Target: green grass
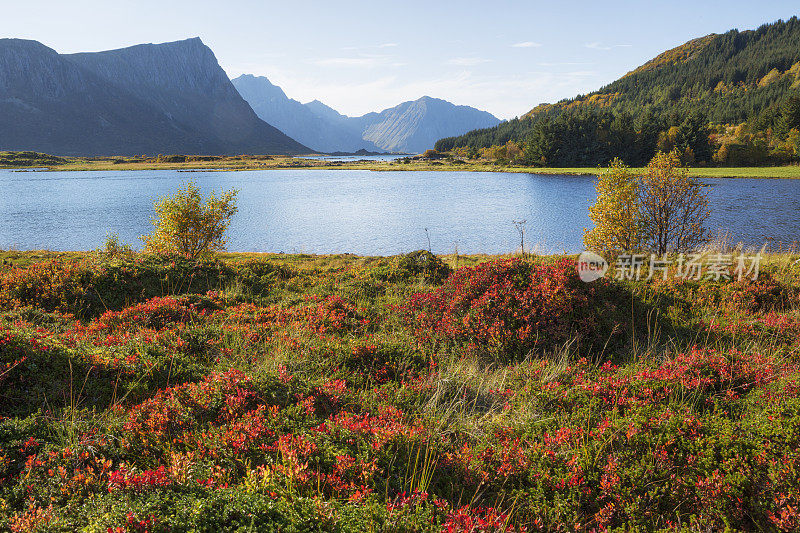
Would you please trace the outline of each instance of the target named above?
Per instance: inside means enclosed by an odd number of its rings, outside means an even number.
[[[18,152],[0,151],[0,168],[13,168],[36,167],[46,167],[54,165],[61,165],[67,163],[66,159],[36,152]]]
[[[54,171],[163,170],[209,170],[213,171],[264,170],[295,168],[334,170],[421,171],[504,172],[555,175],[596,175],[600,170],[591,167],[553,168],[510,166],[499,165],[486,161],[456,162],[444,160],[431,161],[391,162],[380,161],[338,162],[305,159],[300,157],[280,156],[219,156],[207,161],[166,162],[151,158],[109,157],[81,158],[71,157],[63,158],[29,152],[0,152],[0,168],[12,168],[39,167]],[[800,165],[777,167],[727,167],[689,168],[689,175],[702,178],[767,178],[800,179]],[[643,172],[644,168],[633,168],[633,172]]]

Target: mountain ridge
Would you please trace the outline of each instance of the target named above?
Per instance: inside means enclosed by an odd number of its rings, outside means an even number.
[[[110,87],[98,77],[65,60],[54,50],[36,41],[16,39],[0,39],[0,113],[5,119],[0,125],[0,147],[7,150],[26,150],[31,149],[64,155],[81,155],[91,151],[88,147],[101,145],[120,153],[129,147],[133,151],[143,152],[147,145],[136,139],[128,139],[126,133],[144,118],[145,126],[140,130],[143,136],[170,147],[174,130],[167,120],[145,103],[133,98],[115,87]],[[65,146],[64,137],[71,137],[73,146]]]
[[[358,150],[419,153],[433,146],[441,136],[497,124],[501,121],[489,113],[467,106],[453,104],[445,100],[424,96],[416,100],[406,101],[393,107],[355,117],[345,116],[319,100],[315,100],[302,104],[286,96],[284,91],[270,82],[266,77],[246,74],[235,78],[232,82],[263,120],[276,125],[286,133],[313,148],[326,152],[354,152]],[[316,117],[316,121],[308,117],[309,112]]]
[[[364,139],[344,121],[337,121],[317,113],[305,105],[288,97],[281,88],[271,83],[266,77],[243,74],[230,82],[261,119],[276,127],[287,135],[316,150],[327,152],[339,151],[354,152],[363,149],[370,151],[380,150],[377,146]]]
[[[63,55],[37,41],[0,39],[0,110],[10,119],[0,126],[0,149],[45,151],[62,155],[121,155],[169,153],[223,154],[254,153],[299,153],[311,151],[260,119],[233,87],[210,49],[198,37],[169,43],[147,44],[107,51]]]

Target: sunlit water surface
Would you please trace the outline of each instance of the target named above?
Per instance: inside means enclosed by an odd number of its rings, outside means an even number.
[[[0,248],[67,250],[90,250],[101,246],[107,232],[117,232],[122,240],[139,246],[138,236],[151,232],[150,217],[154,214],[153,201],[192,179],[204,190],[239,189],[239,210],[229,228],[229,250],[238,251],[327,253],[346,252],[361,254],[388,255],[428,247],[428,237],[434,253],[450,253],[457,247],[461,253],[508,253],[518,248],[520,239],[512,221],[526,220],[525,247],[540,252],[580,252],[583,228],[590,226],[587,207],[595,200],[594,177],[472,172],[377,172],[341,170],[291,169],[283,170],[219,172],[198,171],[20,172],[0,170]],[[704,179],[709,191],[712,216],[708,225],[714,234],[721,230],[729,234],[729,240],[759,247],[766,241],[789,244],[800,238],[800,180]]]

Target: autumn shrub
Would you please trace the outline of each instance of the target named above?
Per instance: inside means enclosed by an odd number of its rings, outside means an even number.
[[[47,406],[48,399],[52,399],[55,406],[64,405],[64,401],[69,395],[69,380],[63,378],[70,375],[70,352],[55,340],[50,332],[41,329],[25,328],[23,324],[0,326],[0,369],[3,385],[0,389],[0,417],[29,414]],[[79,373],[81,379],[86,371],[86,366],[76,363],[73,371]]]
[[[487,353],[500,360],[512,360],[533,351],[546,351],[558,348],[577,336],[588,346],[602,347],[613,331],[605,327],[607,319],[603,313],[614,305],[604,295],[605,283],[586,284],[579,279],[574,261],[562,260],[552,264],[536,264],[515,260],[501,260],[455,271],[438,289],[412,295],[402,310],[419,341],[442,341],[466,346],[467,350]]]
[[[292,278],[292,270],[262,261],[245,262],[237,265],[231,265],[216,261],[196,261],[177,256],[162,256],[142,254],[136,257],[75,261],[57,259],[34,263],[26,267],[16,267],[0,272],[0,307],[8,309],[18,307],[31,306],[48,312],[57,311],[74,314],[81,318],[93,317],[109,310],[119,310],[129,305],[155,297],[179,294],[204,294],[210,290],[222,290],[234,282],[250,296],[265,295],[277,281]]]
[[[102,248],[96,251],[97,254],[109,259],[128,258],[132,257],[135,253],[131,245],[122,242],[117,233],[108,233]]]
[[[744,278],[740,280],[735,280],[721,285],[718,295],[720,304],[726,304],[748,312],[781,310],[796,306],[797,300],[797,290],[779,281],[772,272],[760,272],[757,279]]]
[[[397,279],[407,280],[416,278],[420,278],[426,282],[438,284],[448,277],[452,271],[450,267],[443,262],[440,258],[428,251],[424,250],[419,250],[399,256],[396,260],[393,277]]]
[[[26,306],[34,306],[47,311],[62,310],[76,310],[83,307],[87,299],[88,288],[95,274],[90,264],[84,261],[78,262],[51,260],[36,263],[24,268],[16,267],[3,271],[0,275],[0,306],[7,308]]]
[[[662,299],[656,303],[663,309],[667,304],[683,308],[684,319],[690,319],[690,315],[703,313],[711,308],[725,314],[738,313],[749,313],[775,311],[790,309],[798,304],[798,288],[782,281],[771,271],[761,271],[757,279],[746,277],[739,279],[690,279],[670,276],[666,279],[656,279],[648,285],[648,290]]]
[[[596,186],[597,192],[597,200],[589,209],[589,215],[595,226],[591,229],[584,229],[583,242],[587,249],[609,252],[631,251],[640,250],[643,230],[638,198],[639,186],[636,176],[621,160],[615,159],[609,163],[608,169],[599,176]]]
[[[358,378],[359,385],[370,383],[379,384],[413,377],[426,367],[427,361],[422,354],[404,345],[373,342],[359,342],[353,346],[342,363],[347,370],[351,379]]]
[[[202,316],[217,308],[217,304],[213,300],[196,296],[184,296],[180,297],[166,296],[153,298],[144,302],[130,306],[120,311],[107,311],[88,325],[87,330],[92,332],[109,334],[142,329],[161,330],[174,325],[185,325],[197,320]]]
[[[277,282],[287,280],[297,275],[291,268],[268,261],[258,260],[252,260],[235,265],[235,276],[230,280],[238,287],[244,290],[251,296],[264,296],[274,287]]]
[[[593,229],[584,229],[584,244],[588,249],[621,252],[633,252],[643,249],[651,250],[659,254],[691,251],[708,240],[707,230],[704,225],[709,215],[707,196],[700,181],[689,177],[685,168],[680,168],[680,157],[677,151],[666,153],[658,151],[641,176],[637,176],[619,159],[612,160],[607,171],[601,174],[597,182],[597,200],[588,210],[594,225]]]
[[[120,310],[129,305],[156,297],[179,294],[204,294],[211,290],[219,290],[235,277],[235,271],[230,267],[218,261],[197,261],[175,256],[143,255],[132,261],[113,262],[109,264],[101,262],[92,266],[96,273],[87,288],[87,298],[82,316],[95,316],[107,310]]]
[[[233,215],[237,212],[236,201],[237,190],[225,191],[218,196],[214,193],[209,194],[207,198],[203,198],[199,187],[193,182],[189,182],[175,193],[159,198],[155,205],[156,216],[152,220],[154,228],[153,234],[141,237],[145,245],[145,251],[162,254],[176,254],[192,260],[205,256],[209,256],[214,252],[224,250],[226,246],[226,231]]]
[[[111,334],[74,323],[73,328],[57,334],[28,323],[18,322],[0,326],[0,379],[3,383],[0,393],[0,416],[27,415],[39,411],[56,414],[65,409],[74,407],[103,409],[124,398],[131,401],[137,400],[170,383],[179,383],[200,378],[205,372],[202,359],[188,349],[186,341],[173,331],[155,334],[148,329],[138,336],[119,332]]]

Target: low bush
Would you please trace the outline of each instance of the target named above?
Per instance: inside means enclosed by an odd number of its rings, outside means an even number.
[[[463,268],[452,274],[440,287],[428,292],[413,294],[402,309],[417,338],[422,342],[440,341],[466,347],[468,351],[488,353],[497,360],[506,362],[523,357],[532,351],[545,352],[559,348],[577,336],[587,347],[602,348],[614,331],[605,327],[608,319],[604,314],[612,305],[606,297],[607,284],[603,281],[588,284],[579,280],[575,263],[570,260],[562,260],[552,264],[536,264],[515,259],[483,263],[475,267]]]
[[[408,280],[417,278],[429,283],[439,284],[451,274],[452,269],[447,265],[438,257],[430,252],[425,250],[419,250],[396,257],[393,273],[394,279]]]

